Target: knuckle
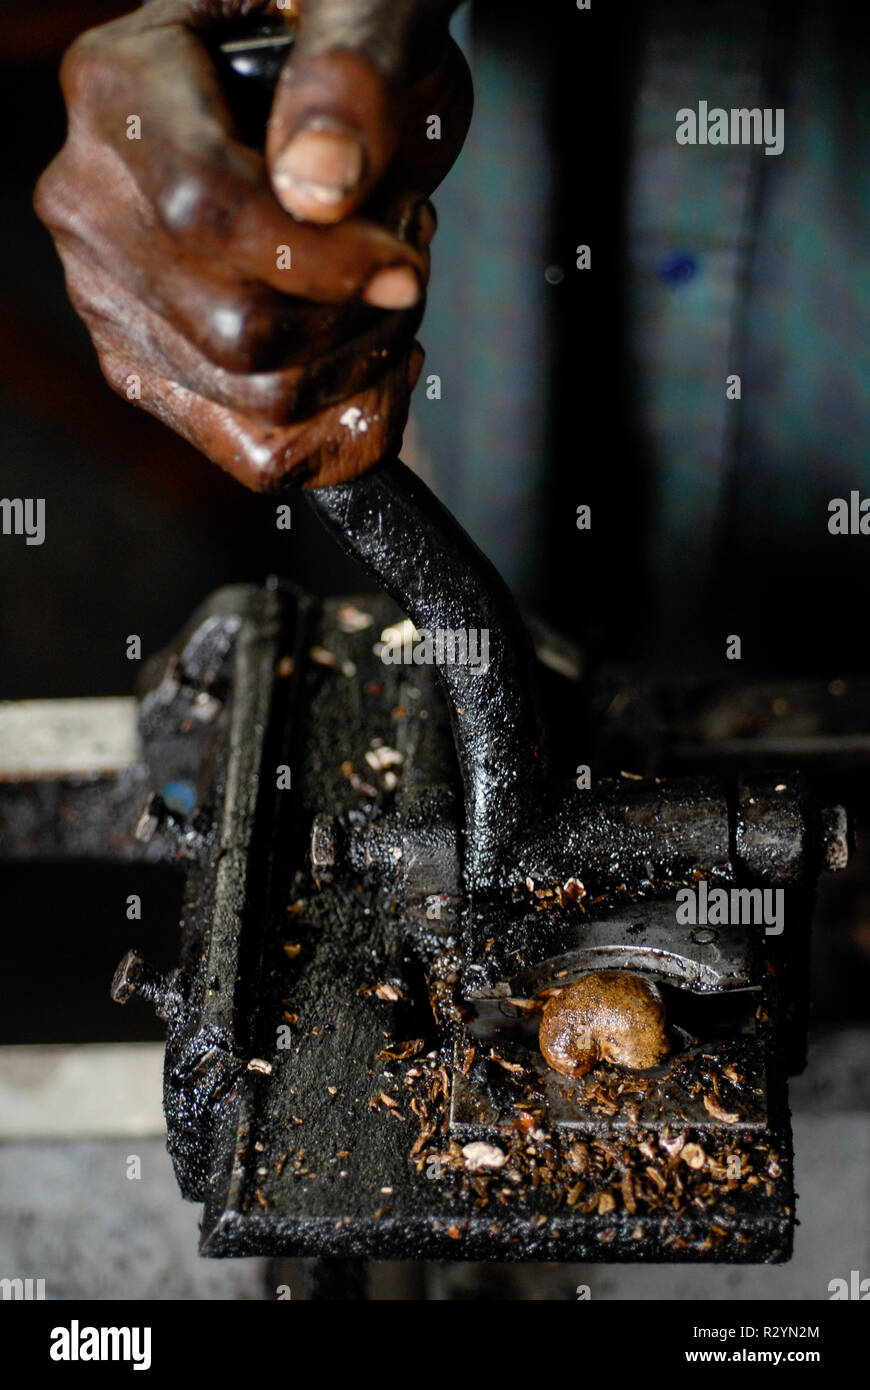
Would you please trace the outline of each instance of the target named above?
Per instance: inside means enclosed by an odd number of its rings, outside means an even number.
[[[136,404],[141,401],[141,393],[130,394],[131,374],[135,374],[141,383],[141,369],[131,364],[116,341],[111,337],[92,327],[90,331],[103,377],[111,389],[118,395]]]
[[[246,448],[246,461],[250,470],[248,484],[256,490],[266,492],[276,489],[287,476],[295,471],[304,461],[305,453],[298,430],[283,431],[250,423],[247,433]]]
[[[280,348],[276,335],[276,316],[267,307],[245,296],[226,296],[210,301],[202,323],[201,346],[210,361],[230,372],[247,375],[264,371],[273,365]]]
[[[272,426],[286,426],[295,422],[299,411],[298,373],[274,373],[258,375],[249,379],[245,392],[245,412],[259,421]]]
[[[45,225],[51,227],[55,225],[63,205],[61,191],[66,185],[61,155],[58,155],[41,175],[34,190],[33,204],[36,214]]]
[[[226,149],[216,142],[192,152],[183,146],[164,154],[169,163],[155,199],[155,211],[161,226],[174,238],[198,239],[206,243],[222,243],[232,236],[236,219],[252,186],[249,167],[242,161],[229,158]]]
[[[264,429],[286,428],[295,425],[306,412],[305,404],[301,397],[300,385],[305,373],[296,370],[281,372],[225,375],[222,380],[210,380],[208,390],[214,399]]]
[[[118,394],[124,394],[124,381],[120,359],[114,352],[107,348],[97,346],[97,356],[102,373],[108,385]]]
[[[206,172],[200,169],[188,168],[176,171],[166,178],[155,199],[155,213],[163,229],[174,238],[196,235],[205,227],[209,218],[209,205],[212,201],[212,191]]]
[[[59,254],[64,258],[64,242],[68,240],[83,245],[93,245],[98,238],[101,210],[99,197],[94,186],[80,175],[81,166],[68,143],[39,178],[34,191],[33,200],[34,211],[53,236]]]
[[[66,102],[71,111],[102,105],[116,86],[117,74],[111,61],[108,47],[99,29],[91,29],[80,35],[66,51],[61,62],[59,75],[61,88]]]

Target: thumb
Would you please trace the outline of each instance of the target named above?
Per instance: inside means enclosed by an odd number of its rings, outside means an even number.
[[[292,57],[284,66],[272,106],[267,135],[266,156],[274,192],[285,209],[298,218],[321,223],[337,223],[363,203],[388,166],[399,141],[405,87],[438,65],[446,47],[448,19],[458,0],[305,0]]]

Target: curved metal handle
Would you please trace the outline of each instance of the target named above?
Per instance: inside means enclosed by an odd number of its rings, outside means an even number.
[[[398,459],[390,460],[351,482],[305,492],[317,516],[361,566],[399,604],[421,634],[475,632],[488,649],[488,661],[476,668],[468,661],[438,663],[438,672],[446,695],[465,792],[466,816],[465,877],[470,889],[495,885],[506,849],[534,825],[541,812],[546,774],[544,733],[535,686],[535,660],[532,644],[509,590],[499,574],[428,487]]]

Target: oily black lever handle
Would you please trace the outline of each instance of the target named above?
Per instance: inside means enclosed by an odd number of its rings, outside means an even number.
[[[216,31],[215,39],[208,46],[219,71],[227,100],[236,122],[241,140],[256,149],[263,150],[267,123],[279,74],[293,47],[294,30],[291,24],[280,19],[261,19],[257,21],[246,21],[227,30]]]
[[[224,69],[243,81],[263,86],[273,91],[281,69],[292,48],[294,40],[293,30],[289,25],[261,22],[246,33],[238,33],[219,42],[215,48]]]
[[[428,487],[400,461],[392,458],[352,482],[308,490],[305,495],[318,516],[343,547],[400,606],[421,633],[476,633],[479,653],[484,632],[488,661],[476,668],[468,662],[439,664],[438,670],[447,698],[465,793],[466,823],[465,874],[469,889],[483,889],[501,883],[505,857],[540,818],[546,775],[544,733],[535,686],[535,659],[531,640],[504,580]]]

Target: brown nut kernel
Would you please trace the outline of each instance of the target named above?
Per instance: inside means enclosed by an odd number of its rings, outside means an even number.
[[[663,1003],[655,985],[635,975],[614,971],[585,974],[550,999],[544,1008],[539,1033],[539,1046],[549,1066],[562,1074],[574,1077],[584,1076],[598,1061],[607,1061],[632,1070],[645,1070],[661,1062],[671,1049]]]

